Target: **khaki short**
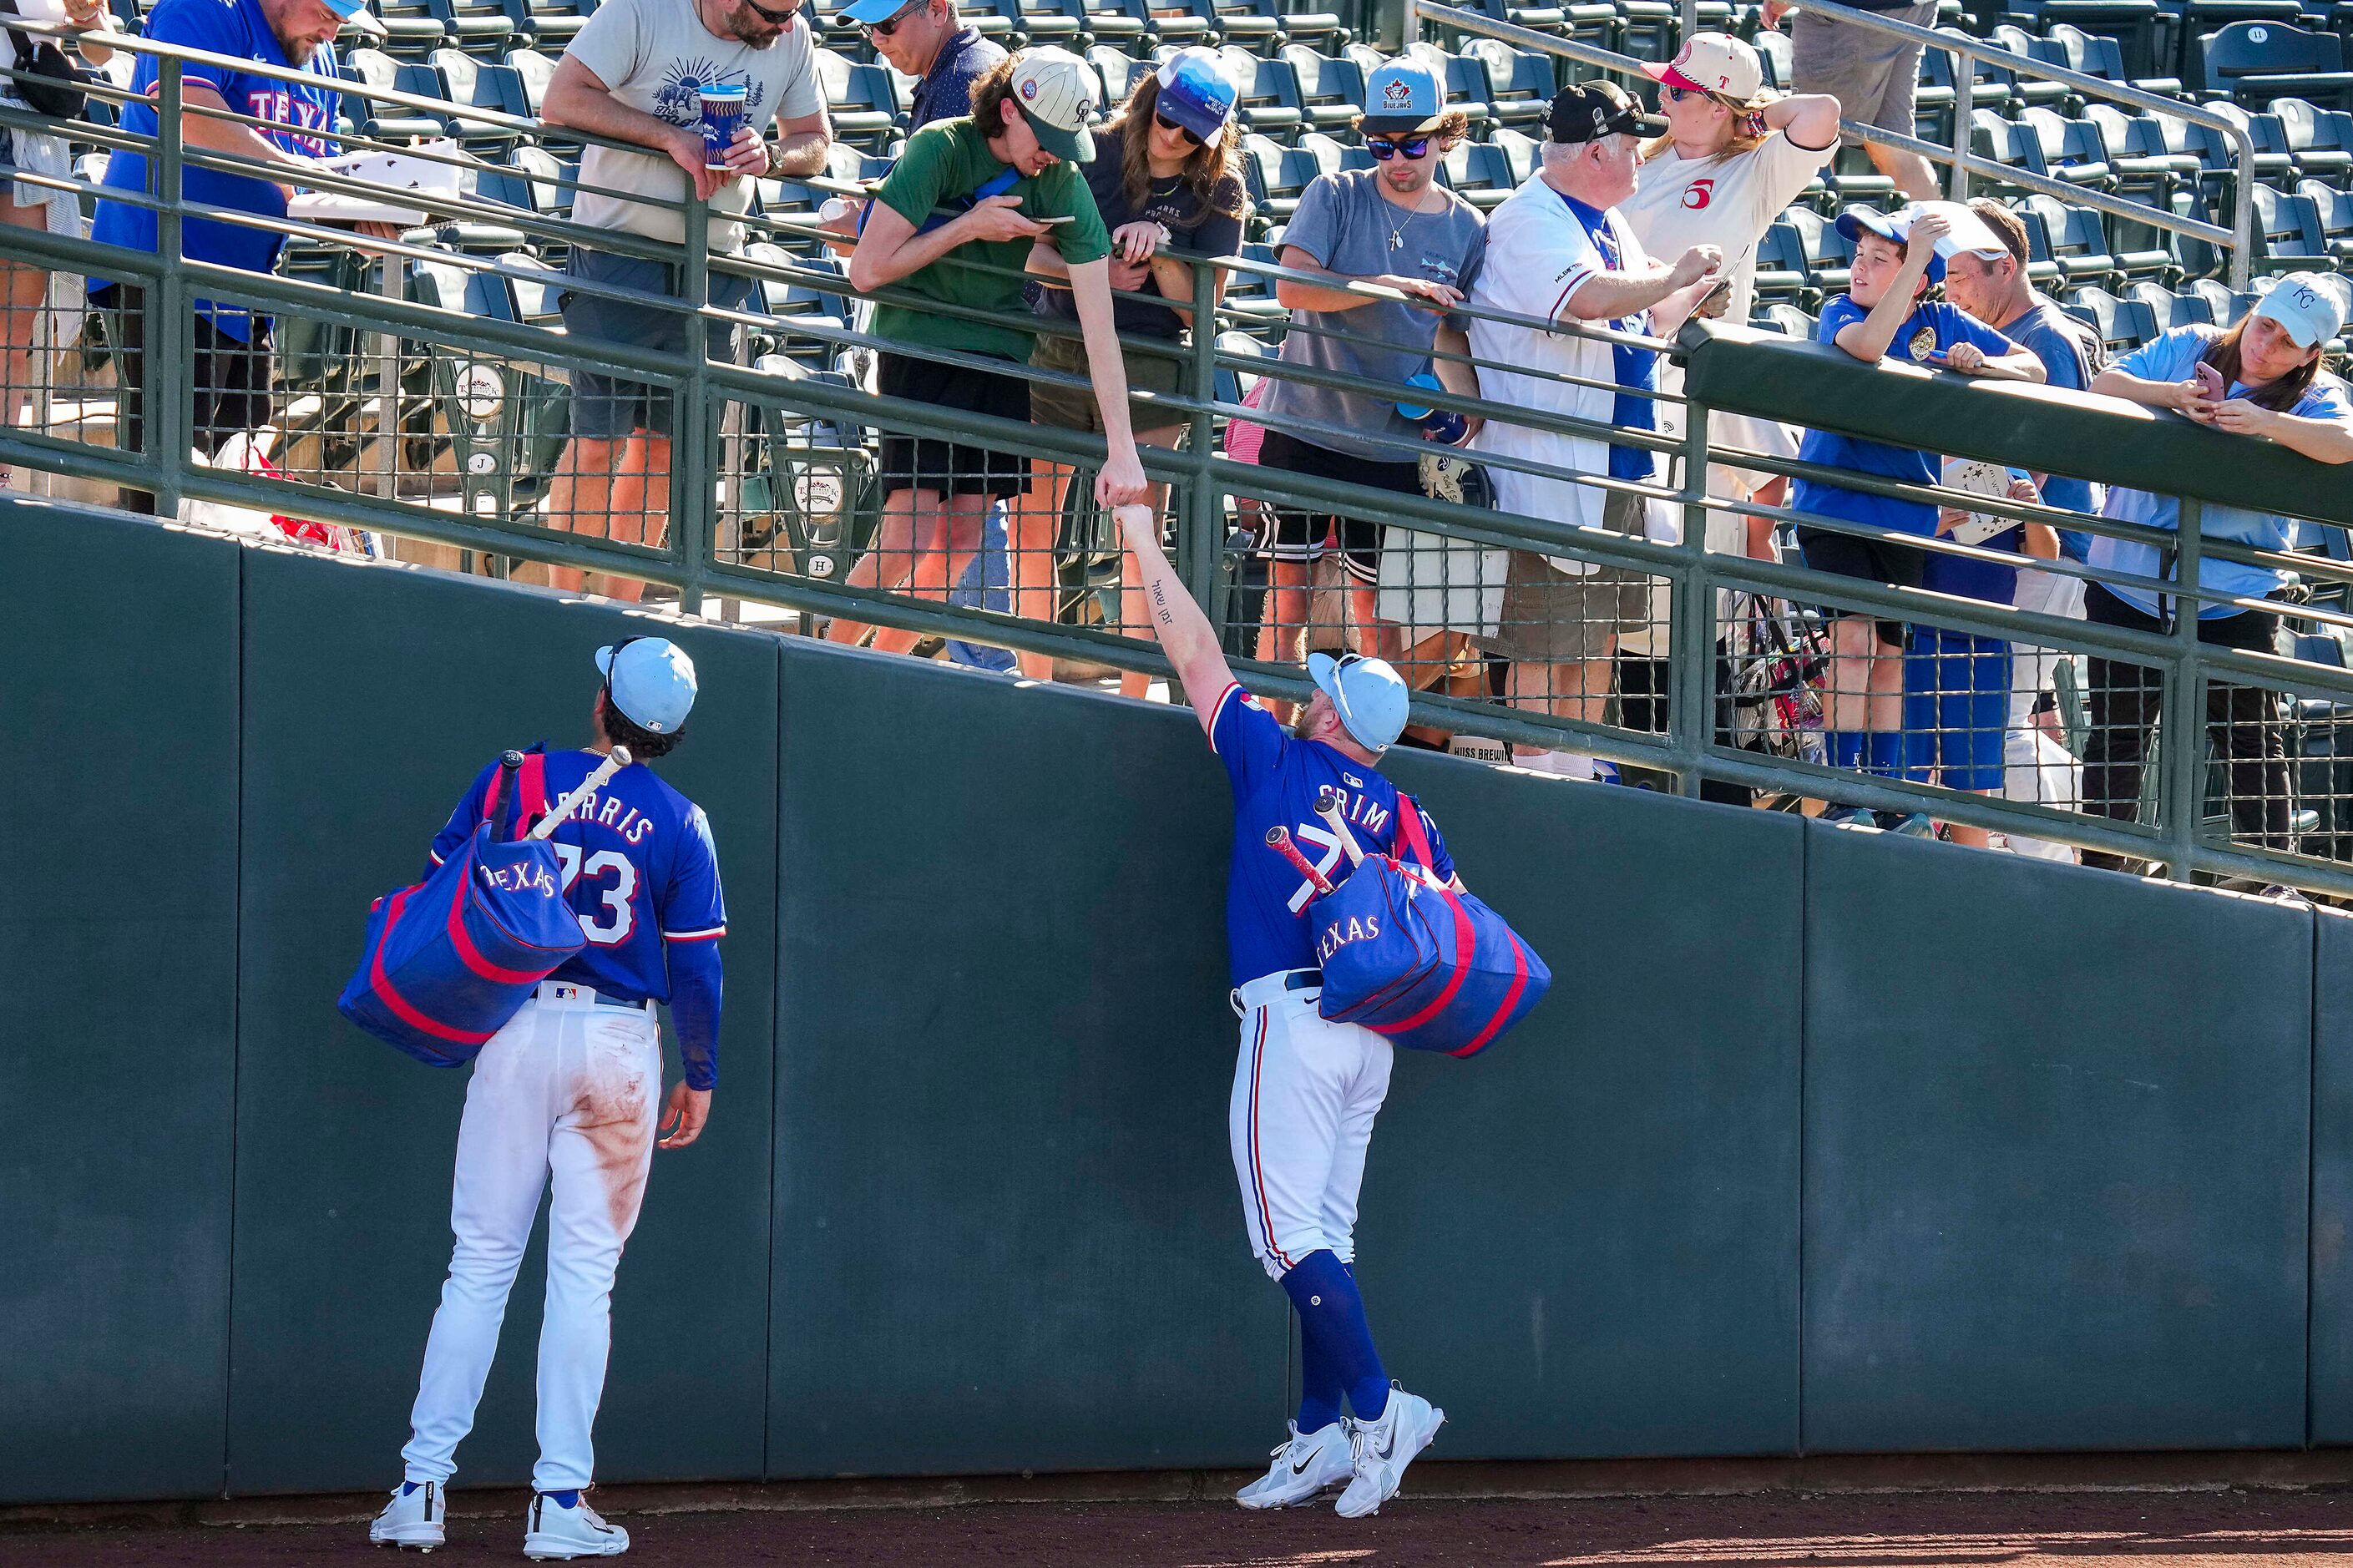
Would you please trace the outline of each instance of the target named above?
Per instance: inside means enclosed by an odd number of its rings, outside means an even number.
[[[1031,384],[1030,408],[1032,422],[1093,434],[1104,433],[1097,401],[1090,388]],[[1173,343],[1167,355],[1126,350],[1122,355],[1129,391],[1172,395],[1183,389],[1186,367],[1175,352],[1180,346]],[[1029,363],[1033,369],[1083,375],[1089,372],[1084,344],[1080,339],[1040,334]],[[1135,431],[1173,427],[1183,423],[1182,418],[1163,409],[1131,408],[1130,415]]]
[[[1647,574],[1606,565],[1585,576],[1571,576],[1551,566],[1541,553],[1514,550],[1510,554],[1502,606],[1501,651],[1516,661],[1560,665],[1609,658],[1618,637],[1647,624],[1651,580]],[[1641,538],[1645,532],[1641,503],[1637,498],[1613,493],[1606,502],[1602,524],[1612,531]]]
[[[1845,119],[1887,131],[1915,135],[1915,97],[1922,45],[1894,36],[1800,9],[1791,26],[1794,90],[1805,94],[1826,94],[1838,98]],[[1928,29],[1936,26],[1936,5],[1932,3],[1880,12],[1886,17]],[[1861,145],[1860,139],[1849,133],[1841,136],[1848,145]]]

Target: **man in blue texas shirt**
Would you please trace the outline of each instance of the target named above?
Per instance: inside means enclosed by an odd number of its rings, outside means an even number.
[[[181,174],[183,200],[246,213],[266,221],[259,226],[188,216],[182,224],[181,254],[186,258],[261,274],[273,271],[284,243],[283,225],[293,191],[332,153],[341,98],[334,37],[348,25],[379,37],[384,29],[360,0],[161,0],[148,17],[143,35],[151,41],[220,55],[251,67],[183,61],[180,142],[191,153],[222,153],[269,166],[270,176],[233,174],[187,162]],[[235,303],[198,298],[193,301],[193,444],[210,457],[230,436],[270,424],[270,319]],[[90,278],[92,306],[107,310],[123,392],[117,409],[120,450],[145,449],[147,290],[139,279]],[[92,226],[93,241],[152,254],[157,249],[157,216],[149,207],[100,197]],[[159,57],[141,54],[121,118],[122,131],[143,139],[158,135]],[[111,153],[102,189],[160,195],[146,150],[124,147]],[[128,510],[153,511],[152,497],[126,489],[121,502]],[[268,128],[244,124],[225,115],[259,120]]]

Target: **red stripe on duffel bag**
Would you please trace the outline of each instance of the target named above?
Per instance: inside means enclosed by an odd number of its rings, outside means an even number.
[[[525,971],[511,970],[492,964],[482,955],[465,927],[463,912],[472,894],[470,884],[451,901],[448,930],[455,952],[468,969],[480,977],[502,984],[535,984],[544,978],[547,970]]]
[[[1458,944],[1451,975],[1439,995],[1422,1010],[1398,1023],[1381,1027],[1384,1033],[1404,1032],[1423,1024],[1450,1004],[1461,986],[1471,968],[1475,952],[1475,930],[1459,898],[1447,889],[1434,889],[1453,914]]]
[[[1525,950],[1514,936],[1511,942],[1515,966],[1514,976],[1503,1001],[1484,1028],[1468,1044],[1446,1054],[1458,1058],[1466,1057],[1478,1051],[1497,1034],[1510,1016],[1526,984],[1528,970]]]
[[[410,1005],[391,984],[384,968],[384,945],[399,921],[410,891],[415,889],[405,889],[394,896],[383,931],[371,959],[370,988],[401,1022],[434,1037],[457,1044],[477,1046],[486,1043],[495,1031],[478,1033],[456,1029],[434,1020]]]

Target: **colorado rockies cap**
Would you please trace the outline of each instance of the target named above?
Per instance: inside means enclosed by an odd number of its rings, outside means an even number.
[[[1337,659],[1325,653],[1312,653],[1306,663],[1313,682],[1331,700],[1347,732],[1369,752],[1383,752],[1393,743],[1405,726],[1409,700],[1409,688],[1392,666],[1383,660],[1350,653]]]
[[[1237,85],[1227,74],[1216,51],[1196,45],[1177,51],[1155,73],[1159,90],[1155,111],[1199,138],[1205,146],[1215,146],[1220,142],[1232,118],[1238,96]]]
[[[1365,134],[1397,135],[1434,130],[1441,118],[1446,100],[1443,84],[1427,63],[1409,56],[1394,58],[1374,69],[1366,79],[1366,108],[1359,125]]]
[[[1664,85],[1684,90],[1715,94],[1738,104],[1749,104],[1757,98],[1763,84],[1762,65],[1753,46],[1728,34],[1707,32],[1693,35],[1669,62],[1644,63],[1641,68],[1646,75]]]
[[[1565,87],[1554,98],[1548,118],[1550,141],[1566,144],[1586,144],[1611,134],[1642,135],[1665,130],[1665,121],[1643,114],[1639,101],[1611,81],[1593,80]]]
[[[348,25],[356,26],[362,32],[379,37],[385,37],[388,32],[383,22],[369,10],[364,0],[322,0],[328,9]]]
[[[698,689],[694,666],[684,651],[664,637],[639,637],[599,648],[595,657],[596,667],[605,677],[612,705],[630,722],[655,735],[674,734],[683,724],[695,701]]]
[[[1088,132],[1094,120],[1100,81],[1092,66],[1065,50],[1050,47],[1026,48],[1017,57],[1012,79],[1015,100],[1044,150],[1062,160],[1079,164],[1093,161],[1093,140]]]
[[[2298,272],[2283,275],[2257,304],[2253,314],[2271,320],[2282,327],[2299,348],[2309,349],[2330,341],[2344,325],[2344,311],[2323,274]]]

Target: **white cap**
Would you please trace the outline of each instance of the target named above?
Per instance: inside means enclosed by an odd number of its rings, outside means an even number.
[[[2327,276],[2311,272],[2299,272],[2282,275],[2253,309],[2253,315],[2270,319],[2284,328],[2299,348],[2307,350],[2329,342],[2342,329],[2346,315]]]
[[[1017,57],[1012,79],[1014,98],[1044,150],[1070,163],[1091,163],[1094,154],[1093,138],[1088,133],[1094,121],[1100,80],[1092,66],[1070,52],[1048,46],[1027,48]]]
[[[1716,94],[1743,105],[1753,103],[1763,87],[1763,68],[1754,47],[1727,34],[1707,32],[1692,35],[1670,62],[1645,64],[1641,68],[1645,74],[1669,87]]]

